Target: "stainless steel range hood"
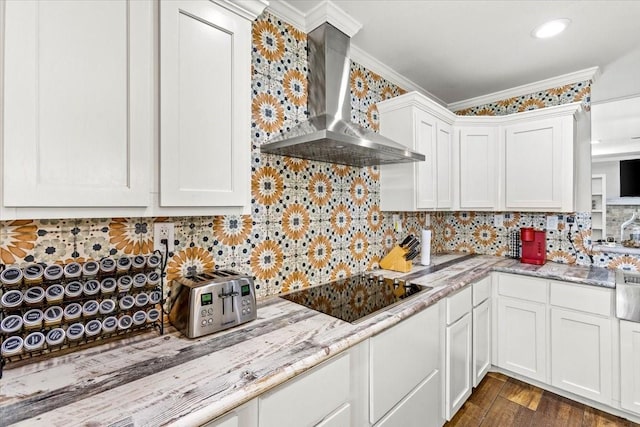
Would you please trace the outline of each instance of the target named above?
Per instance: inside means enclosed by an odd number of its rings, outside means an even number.
[[[260,147],[262,152],[320,161],[361,167],[375,165],[424,161],[425,155],[408,150],[406,147],[350,121],[351,110],[349,78],[350,74],[350,61],[348,57],[350,42],[349,37],[328,23],[324,23],[308,34],[309,61],[308,90],[308,108],[311,119],[296,126],[289,131],[272,139]]]

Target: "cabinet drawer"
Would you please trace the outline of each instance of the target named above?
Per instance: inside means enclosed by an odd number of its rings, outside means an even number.
[[[550,284],[550,303],[553,305],[605,316],[612,316],[613,300],[613,290],[584,285],[571,284],[562,282],[556,282],[552,281]]]
[[[287,425],[315,425],[333,411],[349,400],[349,368],[350,360],[349,353],[345,353],[301,376],[293,379],[275,390],[259,398],[259,427],[271,427]]]
[[[351,413],[351,408],[350,404],[346,403],[341,407],[318,424],[317,423],[316,427],[341,427],[349,425],[350,421]]]
[[[546,303],[547,301],[547,280],[515,275],[501,274],[497,276],[498,278],[498,293],[501,295],[535,302]]]
[[[444,423],[440,413],[440,395],[441,391],[440,382],[440,372],[435,372],[429,378],[425,380],[393,409],[377,424],[373,427],[412,427],[410,426],[431,427],[440,426]]]
[[[370,339],[370,421],[372,425],[377,422],[423,380],[439,370],[440,364],[440,302]]]
[[[489,298],[491,294],[491,277],[489,276],[473,284],[472,288],[473,290],[473,306],[476,307],[485,300]]]
[[[455,294],[446,298],[446,317],[447,325],[451,325],[457,320],[461,318],[466,314],[470,312],[472,307],[472,286],[468,286]]]

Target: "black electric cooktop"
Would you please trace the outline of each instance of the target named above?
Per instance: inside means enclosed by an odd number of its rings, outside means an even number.
[[[426,286],[411,284],[407,281],[381,278],[370,275],[358,275],[336,280],[326,284],[305,289],[281,296],[283,298],[348,322],[355,323],[370,315],[399,302],[426,289],[433,289]]]

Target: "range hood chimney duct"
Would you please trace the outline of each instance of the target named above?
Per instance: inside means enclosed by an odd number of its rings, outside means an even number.
[[[425,161],[425,155],[410,150],[400,144],[351,122],[350,65],[349,55],[350,38],[327,22],[308,33],[308,46],[309,50],[308,99],[309,120],[297,125],[290,130],[261,145],[261,152],[319,161],[360,167],[376,165]]]

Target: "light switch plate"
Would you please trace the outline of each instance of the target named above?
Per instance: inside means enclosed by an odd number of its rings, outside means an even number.
[[[430,216],[430,214],[426,214],[425,221],[425,227],[430,227],[431,223]]]
[[[549,230],[557,230],[558,226],[558,219],[557,215],[553,215],[551,216],[547,216],[546,219],[546,229]]]
[[[496,214],[494,217],[494,227],[498,228],[503,227],[504,227],[504,215],[502,214]]]

